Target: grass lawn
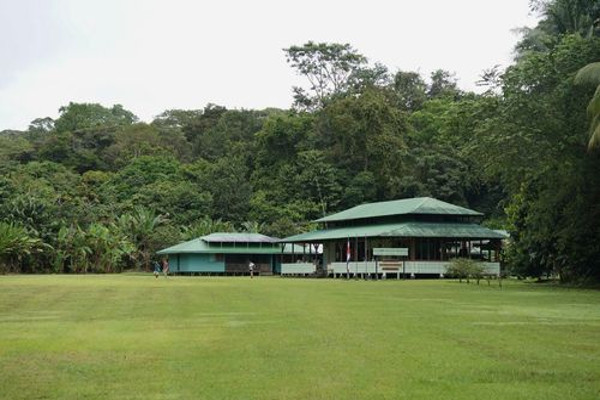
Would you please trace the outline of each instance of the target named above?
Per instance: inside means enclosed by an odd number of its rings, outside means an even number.
[[[502,288],[462,284],[452,281],[354,281],[278,278],[191,278],[180,277],[156,279],[150,275],[112,275],[104,276],[0,276],[0,399],[487,399],[600,399],[600,291],[557,288],[511,281]]]

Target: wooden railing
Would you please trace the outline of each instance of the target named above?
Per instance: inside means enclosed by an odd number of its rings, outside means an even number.
[[[449,261],[403,261],[386,261],[379,261],[376,272],[376,266],[374,261],[363,261],[351,262],[347,264],[343,262],[336,262],[328,264],[327,268],[330,274],[337,275],[350,273],[351,275],[374,274],[412,274],[445,275]],[[496,262],[483,262],[484,272],[487,275],[500,275],[500,263]]]
[[[316,266],[312,263],[281,263],[281,275],[307,275],[316,273]]]

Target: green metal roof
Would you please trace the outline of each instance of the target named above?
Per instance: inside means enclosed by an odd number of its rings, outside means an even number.
[[[421,237],[444,238],[481,239],[505,239],[505,235],[476,224],[460,223],[440,223],[418,222],[406,222],[402,223],[344,227],[314,231],[282,239],[282,242],[289,242],[304,243],[347,238],[362,237]]]
[[[265,246],[255,243],[244,245],[243,243],[237,244],[226,244],[206,242],[203,238],[198,238],[158,251],[157,254],[196,254],[200,253],[213,254],[293,254],[291,253],[302,254],[304,247],[299,245],[294,245],[293,251],[290,245],[286,246],[282,243],[269,243]]]
[[[386,216],[414,214],[447,215],[470,216],[482,216],[483,214],[476,211],[461,207],[432,198],[426,197],[422,197],[383,202],[364,204],[317,220],[317,222],[328,222],[350,220],[362,219]]]
[[[411,222],[405,224],[401,227],[385,234],[384,236],[417,237],[457,238],[474,239],[504,239],[505,235],[477,224],[453,223],[437,223]]]
[[[225,233],[213,233],[209,235],[201,237],[203,241],[211,243],[217,242],[228,243],[276,243],[278,239],[272,238],[271,237],[256,233],[234,233],[229,232]]]

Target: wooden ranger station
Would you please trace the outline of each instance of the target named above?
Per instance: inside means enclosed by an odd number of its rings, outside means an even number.
[[[324,275],[333,276],[354,275],[376,275],[386,277],[413,276],[443,276],[451,259],[458,257],[474,258],[482,262],[486,273],[492,275],[500,275],[500,255],[504,233],[481,226],[482,213],[428,197],[422,197],[383,202],[364,204],[317,220],[322,229],[285,238],[281,242],[310,245],[310,249],[322,244],[322,260],[318,270]],[[282,262],[281,269],[285,270],[289,265]],[[297,261],[294,266],[299,267]]]

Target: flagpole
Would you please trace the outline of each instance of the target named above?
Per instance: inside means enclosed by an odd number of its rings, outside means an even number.
[[[354,250],[355,256],[355,274],[356,278],[358,274],[358,235],[356,235],[355,238],[355,252]]]
[[[349,235],[347,239],[346,254],[346,263],[347,279],[349,279],[349,264],[351,256],[350,244],[350,240]]]
[[[369,275],[368,274],[368,260],[367,241],[367,237],[365,234],[364,241],[364,249],[365,267],[365,276]]]

